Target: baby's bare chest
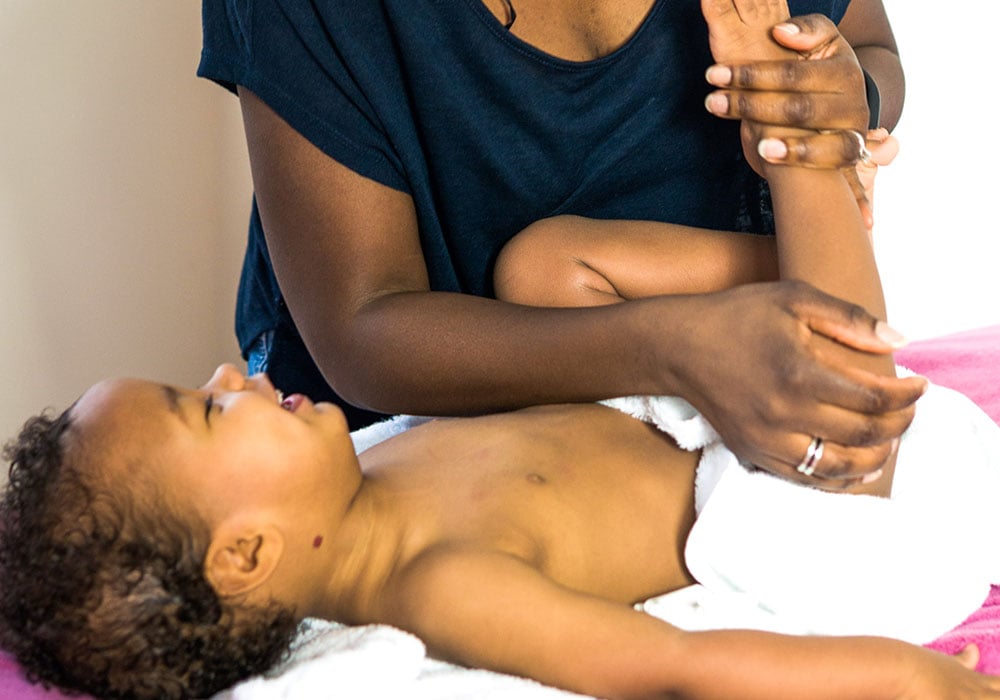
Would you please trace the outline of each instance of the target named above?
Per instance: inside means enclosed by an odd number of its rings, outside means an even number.
[[[517,415],[475,425],[447,424],[420,438],[423,458],[409,465],[405,474],[398,475],[399,485],[415,521],[424,523],[422,547],[452,541],[499,550],[526,560],[563,585],[628,602],[688,583],[682,560],[683,545],[693,520],[693,476],[697,455],[680,451],[663,437],[635,421],[605,409],[561,412],[553,408],[534,415]]]

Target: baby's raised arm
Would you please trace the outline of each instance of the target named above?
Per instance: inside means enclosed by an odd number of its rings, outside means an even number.
[[[529,305],[580,306],[607,304],[665,294],[698,294],[774,279],[801,281],[854,304],[884,321],[887,316],[870,236],[850,185],[840,172],[774,165],[763,166],[771,187],[777,233],[775,238],[704,230],[657,222],[599,221],[565,217],[539,222],[514,239],[502,253],[495,269],[496,291],[504,298]],[[772,444],[773,453],[755,454],[749,444],[738,443],[740,431],[728,429],[734,416],[705,414],[737,454],[785,477],[823,487],[887,495],[891,486],[895,443],[886,443],[879,462],[863,466],[852,461],[850,446],[870,443],[873,436],[890,436],[907,426],[912,414],[906,410],[883,413],[886,407],[862,397],[850,408],[871,418],[863,423],[847,421],[848,412],[817,400],[812,414],[799,412],[799,432],[782,435],[783,445]],[[785,3],[754,0],[703,0],[713,50],[718,60],[785,59],[789,53],[770,38],[771,28],[789,17]],[[800,325],[820,363],[856,367],[859,371],[894,378],[892,357],[865,354],[850,349],[823,335],[823,329]],[[802,455],[802,463],[792,463],[775,455]],[[753,421],[753,410],[735,418]],[[770,135],[784,135],[790,132],[773,130]],[[822,434],[809,426],[824,425]]]
[[[838,172],[765,164],[763,168],[771,188],[775,216],[778,270],[781,279],[804,281],[832,295],[853,303],[880,319],[886,320],[886,308],[870,235],[849,182]],[[758,0],[703,0],[702,7],[708,23],[713,56],[720,61],[786,59],[788,52],[771,39],[772,28],[789,18],[785,1],[765,2]],[[802,471],[808,472],[819,465],[809,464],[811,455],[826,453],[827,479],[849,473],[849,462],[838,450],[838,443],[851,444],[861,436],[833,439],[834,435],[805,436]],[[847,360],[859,368],[895,377],[892,357],[866,355],[852,351],[819,335],[812,335],[811,340],[818,356]],[[892,453],[884,466],[882,477],[869,476],[867,482],[853,486],[854,490],[888,496],[891,485],[895,457]],[[853,146],[862,154],[865,150],[864,136],[854,131],[857,141]],[[764,129],[765,136],[781,135],[782,131]]]

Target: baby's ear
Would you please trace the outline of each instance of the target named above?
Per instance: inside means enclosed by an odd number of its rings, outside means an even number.
[[[277,566],[284,548],[284,539],[279,530],[271,525],[260,525],[252,523],[227,521],[216,528],[205,558],[205,577],[220,597],[224,598],[249,593],[269,580]]]

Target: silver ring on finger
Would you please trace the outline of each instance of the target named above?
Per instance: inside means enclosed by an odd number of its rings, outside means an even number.
[[[860,131],[854,130],[850,130],[850,133],[858,140],[859,150],[858,160],[862,163],[867,165],[872,163],[872,152],[867,148],[865,136]]]
[[[813,438],[808,447],[804,459],[796,466],[796,471],[804,476],[811,477],[815,472],[817,466],[822,458],[825,448],[823,439],[817,436]]]

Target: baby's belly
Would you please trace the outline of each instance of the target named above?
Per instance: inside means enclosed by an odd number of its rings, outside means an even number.
[[[540,408],[464,421],[444,421],[412,431],[422,439],[408,454],[418,453],[427,459],[410,460],[396,472],[423,512],[437,513],[430,540],[453,539],[502,551],[523,559],[566,587],[629,603],[686,585],[691,582],[683,563],[682,548],[694,519],[694,474],[699,454],[680,450],[668,436],[611,408],[595,405]]]
[[[697,453],[674,453],[665,461],[657,454],[640,448],[634,451],[624,450],[622,463],[615,465],[593,465],[594,474],[575,476],[573,483],[563,490],[555,482],[550,502],[542,505],[548,526],[541,536],[544,567],[550,577],[572,588],[627,603],[631,603],[688,585],[693,581],[684,564],[683,550],[695,517],[693,489]]]

